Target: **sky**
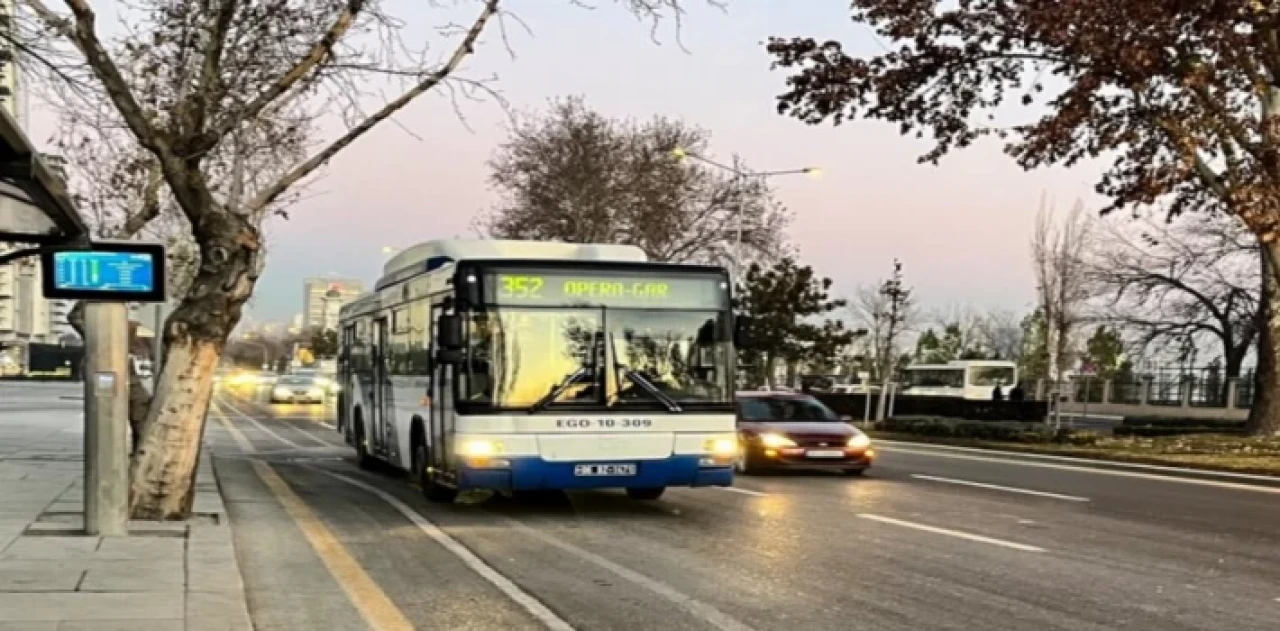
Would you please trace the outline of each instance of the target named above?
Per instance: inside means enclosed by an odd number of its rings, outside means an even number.
[[[770,35],[839,39],[852,52],[874,54],[881,46],[866,27],[850,22],[846,0],[731,0],[725,12],[690,0],[677,45],[673,23],[660,24],[656,33],[612,0],[592,0],[590,10],[567,0],[515,0],[509,4],[522,23],[508,19],[503,30],[491,28],[463,72],[471,78],[497,77],[493,85],[516,110],[542,109],[552,97],[581,94],[592,108],[614,117],[675,116],[711,131],[713,157],[725,158],[738,153],[756,171],[821,166],[823,178],[774,178],[778,197],[795,215],[789,234],[802,262],[834,280],[834,294],[847,296],[888,276],[895,257],[903,261],[906,279],[922,307],[1028,310],[1034,287],[1028,242],[1042,195],[1054,199],[1064,210],[1079,198],[1094,204],[1092,185],[1099,171],[1093,167],[1022,172],[994,143],[975,146],[932,166],[915,163],[928,145],[899,135],[894,125],[876,122],[812,127],[775,113],[775,95],[783,90],[785,73],[771,70],[761,43]],[[287,219],[270,222],[268,263],[248,312],[247,321],[286,320],[301,310],[304,277],[330,275],[361,279],[371,286],[385,261],[384,246],[401,248],[427,240],[473,235],[471,220],[496,201],[486,182],[486,161],[505,136],[506,115],[497,101],[461,102],[463,122],[449,97],[428,94],[342,152]],[[445,13],[425,1],[395,0],[407,21],[426,27],[464,18],[476,10],[471,2]],[[435,53],[443,55],[445,41],[431,33]]]

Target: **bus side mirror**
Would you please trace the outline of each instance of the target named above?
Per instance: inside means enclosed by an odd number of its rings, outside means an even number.
[[[734,319],[734,324],[733,339],[735,347],[740,350],[749,346],[751,342],[749,333],[749,329],[752,323],[750,317],[744,316],[739,316]]]
[[[438,317],[438,328],[437,332],[438,346],[443,350],[453,350],[455,351],[463,349],[463,330],[461,317],[456,314],[445,314]]]

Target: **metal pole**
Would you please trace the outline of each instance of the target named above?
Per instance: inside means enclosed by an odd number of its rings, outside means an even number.
[[[127,536],[128,506],[128,395],[129,379],[128,348],[128,313],[125,303],[100,303],[88,302],[84,311],[85,327],[85,445],[84,522],[86,535]]]
[[[153,353],[153,362],[152,371],[153,375],[158,375],[160,370],[163,356],[163,333],[165,321],[164,306],[162,303],[158,303],[154,306]]]
[[[735,238],[733,255],[734,283],[741,283],[741,251],[743,231],[743,202],[741,196],[745,194],[745,175],[739,174],[739,198],[737,204],[735,226]]]

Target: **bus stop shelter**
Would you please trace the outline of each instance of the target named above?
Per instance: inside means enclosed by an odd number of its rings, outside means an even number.
[[[87,239],[88,231],[74,204],[62,176],[42,158],[26,136],[7,112],[0,110],[0,243],[29,244],[37,245],[70,243]]]

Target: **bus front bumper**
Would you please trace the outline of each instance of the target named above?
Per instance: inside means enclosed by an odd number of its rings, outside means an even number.
[[[553,462],[537,457],[514,457],[486,462],[464,462],[459,465],[457,481],[459,490],[478,489],[515,491],[623,488],[730,486],[733,478],[732,467],[728,465],[706,465],[704,456],[692,455],[680,455],[664,459],[608,462],[593,461]],[[632,465],[635,472],[622,475],[602,475],[594,465]]]

